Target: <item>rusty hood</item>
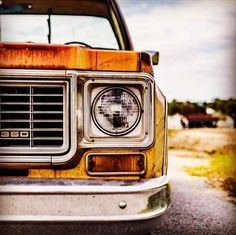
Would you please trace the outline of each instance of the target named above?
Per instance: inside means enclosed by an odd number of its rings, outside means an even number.
[[[100,50],[84,48],[79,46],[60,45],[52,44],[19,43],[0,43],[0,68],[37,69],[66,69],[89,70],[112,71],[139,71],[150,72],[152,67],[147,55],[146,56],[142,53],[133,51]]]

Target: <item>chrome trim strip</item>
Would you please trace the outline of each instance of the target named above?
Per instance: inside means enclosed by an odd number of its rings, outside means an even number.
[[[118,215],[100,216],[41,216],[43,215],[38,216],[34,215],[35,216],[25,216],[27,215],[17,216],[12,215],[6,216],[1,216],[0,214],[0,222],[96,222],[117,221],[139,221],[151,219],[161,215],[165,213],[165,211],[170,207],[163,207],[163,209],[157,212],[155,211],[143,214],[135,215],[129,216],[131,215],[122,215],[116,216]]]
[[[106,182],[97,184],[97,181],[89,180],[88,179],[87,184],[79,185],[80,184],[72,185],[42,185],[28,184],[20,185],[14,184],[0,185],[0,194],[36,194],[38,193],[43,194],[72,194],[76,193],[81,194],[117,194],[126,193],[124,194],[131,193],[141,193],[144,191],[156,190],[161,187],[163,187],[169,183],[169,176],[161,176],[161,177],[145,180],[132,182],[120,181],[113,183]]]
[[[48,77],[52,78],[53,79],[57,79],[63,77],[65,78],[66,76],[66,71],[64,70],[52,70],[34,69],[14,69],[10,68],[12,69],[0,69],[0,75],[6,77],[18,77],[29,78],[29,79],[33,77],[37,79],[37,78]]]

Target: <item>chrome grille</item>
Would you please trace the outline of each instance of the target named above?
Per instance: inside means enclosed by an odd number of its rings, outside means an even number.
[[[10,149],[14,151],[14,147],[19,149],[26,148],[31,150],[47,148],[60,148],[65,147],[65,140],[66,120],[67,113],[66,109],[68,100],[67,82],[55,83],[46,81],[44,82],[40,81],[28,82],[20,82],[4,82],[0,84],[0,148],[5,149]]]

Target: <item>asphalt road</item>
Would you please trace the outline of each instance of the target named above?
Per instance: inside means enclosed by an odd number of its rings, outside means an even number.
[[[189,176],[182,171],[183,166],[203,164],[206,162],[200,162],[203,160],[195,159],[186,159],[170,154],[169,159],[169,173],[172,182],[173,200],[173,205],[165,215],[161,218],[160,223],[157,229],[150,234],[153,235],[195,235],[230,235],[236,234],[236,205],[235,205],[227,200],[225,193],[220,190],[210,188],[206,183],[204,178],[194,177]]]

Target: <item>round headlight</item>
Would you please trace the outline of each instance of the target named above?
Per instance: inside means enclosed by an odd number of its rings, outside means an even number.
[[[131,91],[129,89],[117,87],[110,87],[112,88],[107,88],[101,91],[95,98],[92,105],[92,117],[97,127],[103,132],[109,135],[115,136],[119,136],[124,135],[132,131],[136,127],[139,122],[141,115],[141,106],[139,101],[136,95]]]

